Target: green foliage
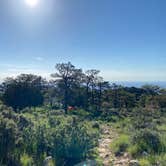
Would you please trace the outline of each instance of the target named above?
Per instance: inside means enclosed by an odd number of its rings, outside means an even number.
[[[34,75],[22,74],[15,79],[11,78],[9,78],[3,83],[4,87],[4,93],[2,97],[3,100],[6,105],[11,106],[16,112],[17,110],[18,109],[22,109],[26,107],[29,107],[41,105],[43,102],[43,96],[41,92],[41,88],[43,80],[41,79],[43,78]]]
[[[20,164],[26,166],[33,165],[34,162],[36,166],[42,165],[44,160],[47,156],[52,156],[57,166],[64,165],[69,166],[78,163],[87,158],[94,158],[93,153],[93,148],[97,146],[99,135],[99,125],[95,122],[88,121],[82,120],[77,116],[70,115],[66,116],[62,114],[57,115],[53,112],[49,113],[46,109],[44,113],[42,108],[37,108],[35,112],[30,110],[26,110],[29,112],[19,114],[15,113],[11,110],[6,108],[7,107],[2,107],[3,110],[0,114],[0,153],[1,157],[0,164],[10,165],[17,166]]]
[[[24,135],[26,136],[24,139],[26,146],[26,151],[29,155],[33,154],[33,159],[38,165],[42,165],[41,161],[43,161],[46,156],[51,155],[54,159],[57,165],[62,165],[64,164],[69,166],[77,163],[85,159],[89,156],[89,154],[93,148],[97,145],[98,138],[99,136],[98,132],[98,128],[94,127],[92,122],[85,121],[81,121],[75,116],[53,115],[55,114],[39,116],[40,114],[36,117],[38,117],[38,123],[35,123],[32,117],[30,119],[33,121],[34,127],[30,126],[24,130]]]
[[[136,110],[135,109],[134,115],[132,121],[132,144],[134,145],[133,148],[130,148],[131,154],[134,156],[139,156],[143,154],[145,152],[149,154],[161,153],[163,150],[165,146],[162,142],[160,133],[158,132],[157,125],[159,123],[161,123],[160,115],[158,111],[152,111],[154,110],[149,111],[145,109],[140,110],[140,109]]]
[[[137,131],[135,132],[132,140],[134,145],[135,143],[137,146],[137,154],[140,155],[144,152],[148,152],[146,153],[150,154],[158,153],[162,152],[162,143],[161,143],[159,134],[157,132],[147,129],[143,129],[145,130],[141,130],[137,132]]]
[[[19,131],[19,125],[18,127],[19,118],[17,115],[12,112],[12,110],[4,110],[4,111],[0,113],[0,156],[1,156],[0,160],[0,164],[9,165],[13,165],[13,166],[18,164],[19,162],[19,157],[21,153],[22,152],[17,150],[19,149],[16,149],[22,145],[22,138]]]
[[[143,158],[139,160],[139,162],[140,166],[150,166],[150,163],[147,159]]]
[[[135,144],[136,145],[131,144],[128,148],[127,151],[132,157],[137,158],[138,157],[139,145]]]
[[[62,166],[71,166],[87,159],[96,159],[101,166],[101,160],[96,149],[99,137],[100,123],[110,123],[116,130],[120,137],[111,143],[111,148],[116,155],[120,155],[127,151],[133,158],[138,158],[142,166],[159,164],[164,166],[166,162],[166,128],[165,124],[166,120],[165,112],[166,100],[166,93],[165,89],[161,89],[157,86],[147,85],[141,88],[129,87],[124,87],[114,84],[111,85],[103,80],[99,75],[99,71],[94,69],[89,70],[84,73],[69,62],[67,63],[61,63],[56,65],[57,72],[52,75],[57,80],[48,82],[37,76],[27,74],[23,74],[15,78],[8,78],[0,87],[0,99],[8,106],[4,106],[0,100],[0,165],[5,165],[20,166],[18,165],[29,166],[34,165],[39,166],[43,165],[43,161],[50,155],[53,159],[51,165]],[[11,106],[13,110],[6,107]]]
[[[90,116],[90,113],[82,109],[76,109],[71,111],[70,110],[69,114],[74,115],[76,115],[80,117],[81,118],[85,118]]]
[[[92,121],[82,120],[80,117],[84,115],[66,115],[62,112],[45,110],[42,108],[33,109],[21,114],[16,114],[11,110],[1,105],[1,110],[3,110],[0,115],[0,137],[2,134],[1,140],[1,153],[4,159],[0,161],[1,163],[5,164],[9,162],[13,164],[13,165],[21,163],[23,165],[27,165],[34,162],[37,166],[42,164],[45,158],[46,157],[51,155],[55,161],[57,166],[60,165],[72,165],[80,162],[90,157],[99,160],[98,155],[93,148],[97,145],[99,135],[98,131],[100,127],[100,123],[96,121]],[[165,128],[164,123],[158,127],[149,128],[149,125],[153,123],[153,126],[163,123],[166,119],[164,117],[159,120],[156,119],[158,116],[145,112],[145,113],[141,111],[141,116],[136,113],[138,118],[134,121],[133,126],[135,130],[134,133],[130,124],[134,120],[129,118],[121,119],[117,119],[113,125],[120,134],[119,138],[112,142],[111,148],[116,155],[120,155],[127,151],[134,157],[139,158],[141,164],[143,165],[160,162],[162,165],[165,161],[165,156],[163,155],[166,151],[166,134],[158,133],[156,129],[163,131]],[[142,156],[145,151],[147,153],[147,157]],[[151,115],[153,119],[150,124],[151,118],[146,118]],[[144,124],[139,124],[142,120]],[[148,125],[145,125],[148,120]],[[3,141],[2,138],[7,138]]]
[[[23,154],[21,157],[20,162],[22,166],[32,166],[34,163],[32,157],[28,156],[27,154]]]
[[[116,130],[119,134],[119,138],[114,141],[111,143],[111,147],[114,153],[117,154],[122,154],[125,150],[132,157],[139,160],[141,166],[158,165],[165,166],[166,141],[166,134],[165,129],[166,129],[165,125],[166,119],[165,114],[164,114],[158,110],[150,110],[138,108],[132,110],[132,112],[130,112],[128,117],[124,117],[111,123],[114,128],[116,128]],[[129,139],[129,141],[128,142],[126,138],[120,138],[124,136],[122,135],[126,135]]]
[[[116,155],[120,155],[127,151],[128,146],[129,148],[130,143],[130,139],[128,135],[127,135],[121,134],[123,135],[120,135],[118,139],[114,140],[111,144],[111,148],[115,154]]]
[[[76,120],[72,119],[74,120],[68,123],[60,123],[58,128],[53,131],[53,136],[54,138],[53,143],[54,148],[53,148],[56,160],[56,163],[58,163],[59,158],[65,158],[66,160],[67,165],[73,165],[73,164],[78,162],[82,160],[80,159],[85,159],[87,155],[89,150],[93,148],[96,144],[97,139],[98,137],[96,131],[89,127],[89,124],[79,123]]]
[[[160,114],[159,110],[148,110],[145,108],[137,108],[133,110],[132,115],[132,119],[131,117],[132,121],[133,129],[134,131],[135,129],[138,130],[147,128],[151,129],[156,130],[156,121],[154,120],[160,120]]]
[[[157,165],[161,166],[165,166],[166,160],[166,155],[164,154],[159,155],[155,154],[157,155],[150,155],[146,157],[144,157],[140,159],[139,158],[139,162],[140,166],[150,166],[153,165],[151,166],[155,165],[153,166]]]

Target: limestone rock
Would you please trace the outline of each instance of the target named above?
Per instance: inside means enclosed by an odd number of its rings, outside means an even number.
[[[129,166],[140,166],[138,161],[136,160],[132,160],[129,162]]]

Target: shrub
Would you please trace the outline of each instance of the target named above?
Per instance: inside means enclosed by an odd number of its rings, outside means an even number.
[[[140,166],[150,166],[151,165],[149,161],[147,160],[149,159],[142,158],[144,159],[140,159],[139,162]]]
[[[27,154],[23,154],[21,157],[20,162],[21,160],[21,165],[24,166],[30,166],[34,164],[33,161],[32,157],[28,156]]]
[[[19,157],[21,153],[22,152],[15,150],[18,148],[22,145],[22,138],[18,128],[19,116],[18,116],[11,110],[5,110],[0,113],[0,163],[6,165],[14,165],[12,166],[18,165],[19,161]]]
[[[127,149],[129,150],[127,150],[130,155],[135,158],[136,156],[137,158],[138,149],[139,149],[137,145],[132,145]]]
[[[129,146],[130,142],[129,136],[122,134],[124,135],[122,135],[116,140],[112,142],[111,147],[111,148],[115,154],[116,155],[121,155],[122,153],[126,151]]]
[[[166,154],[162,155],[161,155],[158,160],[158,162],[159,162],[161,166],[165,166],[166,162]]]
[[[92,127],[98,129],[100,129],[100,125],[96,120],[93,124],[92,122]]]
[[[73,115],[71,114],[79,116],[83,118],[90,116],[90,113],[82,109],[75,109],[69,112],[69,114],[70,114]]]
[[[139,162],[140,166],[165,166],[166,160],[166,155],[164,154],[165,155],[161,154],[163,155],[150,155],[146,157],[142,158],[139,159]]]
[[[48,117],[48,121],[42,120],[44,121],[40,122],[40,118],[43,119],[45,118],[39,116],[38,123],[33,123],[35,124],[33,128],[31,128],[32,126],[28,127],[25,131],[26,139],[25,137],[27,147],[26,148],[29,155],[33,154],[33,156],[34,162],[41,166],[42,162],[46,156],[52,156],[57,166],[58,165],[65,165],[70,166],[78,163],[86,159],[93,148],[97,145],[98,137],[99,137],[98,130],[97,128],[93,128],[93,123],[85,121],[80,121],[76,116],[72,116],[56,115],[58,116],[54,116]]]
[[[96,129],[93,129],[91,125],[88,123],[76,122],[78,121],[73,119],[73,121],[65,122],[61,122],[58,127],[55,128],[57,129],[53,129],[52,134],[53,144],[52,149],[52,153],[54,156],[57,165],[62,165],[64,164],[63,161],[65,161],[65,164],[68,165],[68,166],[73,165],[77,163],[86,158],[90,150],[95,147],[98,139],[98,134],[96,131]]]
[[[153,154],[156,153],[160,153],[162,148],[162,144],[160,140],[160,138],[157,132],[147,129],[142,129],[144,130],[140,130],[136,132],[135,133],[132,139],[133,142],[135,146],[136,144],[137,146],[137,154],[140,155],[144,152],[146,152],[150,154],[153,153]]]
[[[166,153],[166,132],[163,132],[165,133],[160,135],[160,140],[162,145],[161,149],[162,147],[161,151],[164,153]]]

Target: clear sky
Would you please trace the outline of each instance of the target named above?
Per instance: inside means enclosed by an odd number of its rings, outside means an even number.
[[[32,7],[24,0],[0,0],[0,79],[5,77],[22,73],[32,73],[47,76],[54,71],[55,63],[71,61],[75,66],[87,69],[95,68],[100,70],[105,79],[112,81],[166,81],[166,0],[38,0],[38,4]]]

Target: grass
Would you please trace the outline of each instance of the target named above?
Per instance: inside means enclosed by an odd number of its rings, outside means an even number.
[[[159,155],[150,155],[146,157],[141,157],[139,160],[139,162],[140,166],[149,166],[154,165],[165,166],[166,162],[166,154],[163,154]]]
[[[154,131],[151,129],[148,130],[152,132],[152,138],[148,139],[145,137],[141,135],[139,135],[139,130],[135,129],[136,130],[132,129],[132,122],[130,118],[119,119],[118,121],[110,122],[110,123],[115,130],[116,128],[117,133],[119,134],[119,138],[115,140],[111,143],[110,147],[115,154],[115,155],[119,155],[124,153],[125,152],[126,152],[135,159],[139,161],[140,166],[147,166],[156,165],[165,166],[166,164],[166,123],[165,125],[166,120],[166,116],[162,116],[157,119],[160,123],[156,123],[156,128],[158,129]],[[160,147],[157,143],[156,145],[158,149],[157,150],[153,150],[153,148],[155,148],[153,143],[151,144],[152,139],[156,143],[157,139],[160,145]],[[141,141],[132,141],[133,135],[135,135],[138,131],[138,137],[136,137],[136,138]],[[148,152],[144,154],[144,149],[149,151],[146,151]],[[140,129],[140,134],[143,133],[141,131]],[[156,133],[158,135],[155,135],[155,131]],[[144,132],[146,133],[146,129]],[[134,120],[137,121],[137,119]],[[154,132],[154,137],[153,135]]]
[[[21,157],[21,165],[24,166],[29,166],[33,165],[33,161],[32,157],[28,156],[27,154],[23,154]]]
[[[124,152],[126,152],[130,144],[130,137],[127,135],[123,134],[119,136],[119,138],[113,141],[110,146],[112,150],[115,154],[116,155],[120,155]]]
[[[139,162],[140,166],[150,166],[150,163],[147,159],[143,158],[139,160]]]
[[[137,158],[138,149],[139,149],[138,145],[131,145],[133,146],[129,146],[127,152],[128,150],[128,152],[131,156],[135,158],[136,156]]]
[[[110,124],[112,125],[110,126],[113,126],[119,134],[128,133],[131,126],[131,119],[126,117],[127,118],[119,119],[115,122]]]

